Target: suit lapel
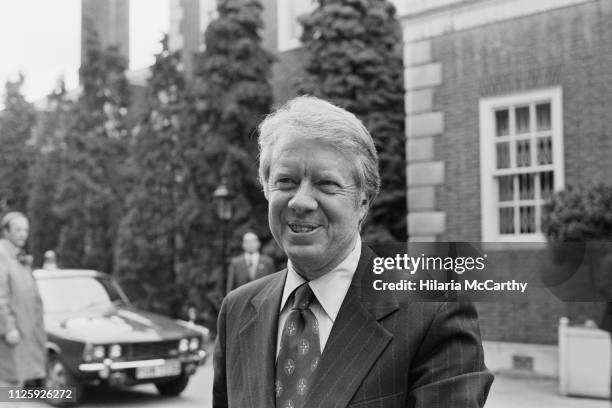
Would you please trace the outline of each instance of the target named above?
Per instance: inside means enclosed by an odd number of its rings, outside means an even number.
[[[280,303],[286,275],[286,270],[267,285],[252,301],[252,314],[246,318],[245,323],[240,330],[240,337],[242,373],[248,386],[249,406],[256,407],[274,407],[274,386],[277,332]]]
[[[361,283],[363,275],[371,271],[371,265],[374,254],[367,246],[363,245],[360,260],[355,275],[335,321],[323,353],[320,364],[315,373],[312,385],[306,397],[305,406],[310,407],[346,407],[352,398],[365,377],[393,337],[378,321],[395,312],[399,308],[396,301],[378,305],[366,305],[361,302]]]

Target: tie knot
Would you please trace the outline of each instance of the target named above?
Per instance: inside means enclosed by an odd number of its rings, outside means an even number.
[[[302,310],[308,308],[313,299],[314,295],[308,283],[304,283],[295,290],[294,294],[294,298],[293,309],[298,309]]]

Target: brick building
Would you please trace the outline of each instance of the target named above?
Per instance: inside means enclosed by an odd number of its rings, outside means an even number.
[[[118,45],[122,56],[129,60],[129,0],[81,0],[81,25],[82,29],[81,42],[81,61],[83,61],[87,47],[87,30],[92,28],[96,33],[103,49],[111,45]]]
[[[505,277],[537,272],[538,263],[544,256],[545,240],[541,230],[542,205],[552,192],[590,181],[608,181],[612,170],[612,127],[605,114],[612,111],[612,2],[605,0],[423,0],[410,2],[402,17],[404,31],[407,128],[407,178],[409,235],[413,241],[456,241],[485,242],[486,251],[513,250],[496,269]],[[562,303],[551,296],[512,304],[478,304],[484,338],[494,357],[489,364],[498,369],[525,366],[544,374],[556,375],[557,324],[560,316],[568,316],[573,322],[581,323],[588,318],[598,320],[602,310],[599,304]]]

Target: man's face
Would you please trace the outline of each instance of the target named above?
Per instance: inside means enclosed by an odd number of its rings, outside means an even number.
[[[259,248],[260,244],[258,237],[254,234],[252,233],[248,233],[244,235],[242,245],[244,251],[251,254],[257,252]]]
[[[18,217],[10,221],[9,225],[4,234],[6,239],[7,239],[14,245],[19,248],[23,248],[27,240],[29,233],[29,224],[28,220],[22,217]]]
[[[365,195],[358,187],[354,177],[355,163],[354,158],[337,150],[333,146],[316,141],[293,138],[278,141],[272,153],[270,172],[268,183],[269,223],[273,236],[301,275],[308,279],[314,279],[330,271],[344,259],[353,248],[359,232],[359,221],[365,216],[367,209]]]

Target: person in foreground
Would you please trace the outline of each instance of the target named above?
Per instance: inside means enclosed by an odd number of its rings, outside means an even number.
[[[0,241],[0,386],[22,386],[28,382],[39,381],[45,377],[46,351],[46,333],[44,328],[42,304],[38,289],[31,272],[31,257],[25,254],[24,248],[29,234],[29,224],[27,218],[20,212],[8,212],[0,222],[0,227],[2,234]]]
[[[494,376],[485,367],[476,311],[471,303],[451,302],[421,302],[399,303],[389,299],[379,302],[363,302],[360,288],[361,276],[372,271],[373,251],[361,242],[360,228],[379,189],[378,158],[372,138],[363,125],[353,114],[317,98],[305,96],[293,99],[260,124],[259,146],[260,150],[259,174],[269,207],[269,224],[273,237],[289,258],[287,269],[247,284],[229,293],[221,306],[214,356],[213,407],[299,408],[382,407],[483,407]]]

